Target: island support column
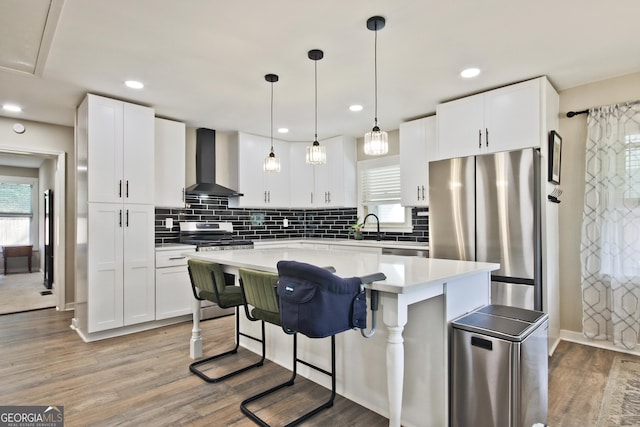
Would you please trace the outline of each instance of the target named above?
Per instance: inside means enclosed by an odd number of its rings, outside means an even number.
[[[383,317],[383,321],[388,329],[388,333],[386,355],[387,379],[387,389],[389,404],[389,427],[400,427],[401,423],[401,414],[403,393],[404,373],[404,346],[402,333],[407,322],[407,315],[408,307],[406,303],[402,304],[403,295],[400,294],[382,293]]]
[[[190,358],[195,359],[202,357],[203,351],[203,345],[202,341],[200,325],[201,307],[201,302],[194,298],[193,301],[193,323],[192,334],[190,342]]]

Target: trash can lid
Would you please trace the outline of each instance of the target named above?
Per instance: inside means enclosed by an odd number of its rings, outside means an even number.
[[[544,312],[524,309],[517,307],[498,305],[488,305],[476,311],[477,312],[524,321],[530,323],[535,323],[547,315]]]
[[[513,342],[519,342],[524,340],[538,325],[520,320],[497,316],[476,311],[462,317],[452,322],[453,328],[460,329]]]

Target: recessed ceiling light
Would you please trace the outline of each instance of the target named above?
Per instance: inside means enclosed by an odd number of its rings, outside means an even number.
[[[478,76],[480,73],[480,69],[476,68],[468,68],[464,70],[459,74],[464,78],[472,78]]]
[[[285,134],[289,132],[289,129],[287,128],[278,128],[277,132],[280,133],[281,133]]]
[[[142,89],[144,86],[144,84],[138,81],[132,80],[127,80],[129,81],[125,81],[125,85],[130,88],[137,89]]]
[[[12,112],[21,112],[22,110],[23,109],[19,106],[14,104],[4,104],[3,107],[4,110]]]
[[[354,112],[358,112],[363,110],[363,106],[361,105],[357,105],[351,105],[349,108],[349,110]]]

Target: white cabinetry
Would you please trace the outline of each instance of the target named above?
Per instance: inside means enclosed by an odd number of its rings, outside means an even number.
[[[436,116],[432,116],[403,123],[399,125],[400,153],[401,193],[401,202],[403,206],[429,206],[428,162],[436,158]]]
[[[93,333],[155,320],[154,217],[154,112],[149,108],[88,94],[78,108],[76,138],[77,186],[76,303],[76,315],[74,325],[85,339],[90,340]]]
[[[185,204],[185,171],[186,167],[185,152],[186,128],[184,123],[159,118],[155,118],[155,207],[183,208]]]
[[[271,144],[271,139],[239,132],[230,138],[231,145],[236,147],[238,151],[238,163],[237,167],[238,179],[238,191],[245,196],[229,198],[229,207],[267,207],[276,208],[289,207],[290,199],[289,166],[289,147],[286,142],[274,140],[274,151],[281,163],[281,171],[277,173],[266,173],[263,168],[264,160],[269,153]]]
[[[155,308],[157,320],[165,319],[178,316],[191,314],[193,309],[193,302],[194,298],[187,266],[187,259],[184,253],[197,251],[194,246],[180,246],[182,247],[169,249],[164,248],[156,249],[156,304]]]
[[[153,205],[90,203],[88,213],[88,223],[90,247],[88,253],[89,296],[88,301],[88,332],[95,332],[155,320],[154,246],[148,243],[154,240],[154,209]]]
[[[83,102],[89,112],[87,120],[88,140],[88,161],[91,168],[88,178],[88,202],[103,202],[108,203],[121,202],[153,204],[154,191],[154,111],[150,108],[89,94]]]
[[[437,105],[437,159],[444,159],[499,152],[539,146],[543,135],[543,112],[545,107],[543,93],[547,85],[545,76],[535,79],[507,86],[494,90]]]
[[[312,166],[305,163],[306,148],[308,144],[298,143],[291,144],[291,207],[310,208],[339,207],[355,207],[357,195],[356,190],[356,146],[354,137],[338,136],[320,142],[325,146],[327,153],[327,161],[325,165],[316,165]]]

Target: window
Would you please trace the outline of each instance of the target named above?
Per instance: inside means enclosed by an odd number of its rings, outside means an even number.
[[[0,245],[25,245],[36,244],[36,235],[37,220],[34,220],[34,212],[37,206],[36,192],[37,180],[31,178],[9,177],[0,177]]]
[[[622,192],[622,199],[627,207],[636,207],[640,202],[640,135],[639,133],[625,135],[624,163],[618,172],[624,177],[625,185],[621,188]]]
[[[358,197],[359,201],[358,216],[361,220],[367,215],[372,213],[378,216],[381,230],[385,231],[406,232],[412,232],[411,219],[411,210],[402,206],[400,202],[401,189],[400,176],[399,156],[386,156],[380,158],[362,161],[358,161]],[[367,222],[364,228],[368,231],[375,230],[375,222]]]

